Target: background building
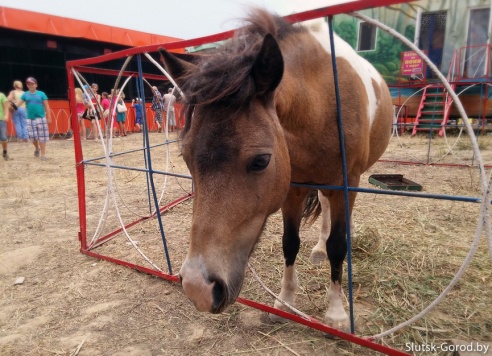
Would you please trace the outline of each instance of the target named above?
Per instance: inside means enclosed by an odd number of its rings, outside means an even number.
[[[428,56],[453,85],[465,107],[468,115],[477,119],[477,124],[486,124],[488,119],[492,117],[492,106],[490,102],[491,62],[490,36],[491,32],[491,0],[420,0],[413,2],[359,11],[360,13],[379,21],[399,32],[426,52]],[[434,74],[423,65],[420,71],[410,75],[406,70],[403,55],[411,50],[391,35],[368,23],[347,15],[337,15],[334,21],[334,30],[362,56],[373,64],[391,87],[395,105],[404,105],[409,124],[423,115],[422,109],[432,113],[433,126],[456,124],[459,120],[460,115],[446,96],[445,90],[437,84],[432,88],[421,90],[430,84],[439,82]],[[436,104],[432,109],[429,102],[431,94]],[[448,104],[449,110],[445,111]]]

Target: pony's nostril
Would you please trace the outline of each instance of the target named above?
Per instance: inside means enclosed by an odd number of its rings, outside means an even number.
[[[215,313],[219,313],[224,309],[226,305],[227,295],[225,286],[223,282],[219,280],[214,280],[214,285],[212,289],[213,308],[212,312]]]

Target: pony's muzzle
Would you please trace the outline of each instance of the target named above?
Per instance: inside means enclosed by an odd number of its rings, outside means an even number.
[[[209,278],[205,278],[200,269],[187,268],[183,266],[180,272],[180,277],[183,289],[185,293],[194,304],[198,311],[203,312],[220,313],[226,306],[226,288],[224,283],[219,279]]]

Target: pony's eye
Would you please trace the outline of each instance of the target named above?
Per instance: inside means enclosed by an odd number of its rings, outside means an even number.
[[[251,162],[248,166],[248,171],[261,171],[265,169],[269,164],[271,158],[271,154],[263,154],[254,157]]]

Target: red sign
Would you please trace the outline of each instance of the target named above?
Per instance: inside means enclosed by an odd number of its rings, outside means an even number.
[[[412,51],[402,52],[402,76],[409,76],[423,73],[423,69],[424,63],[422,59],[416,53]]]

